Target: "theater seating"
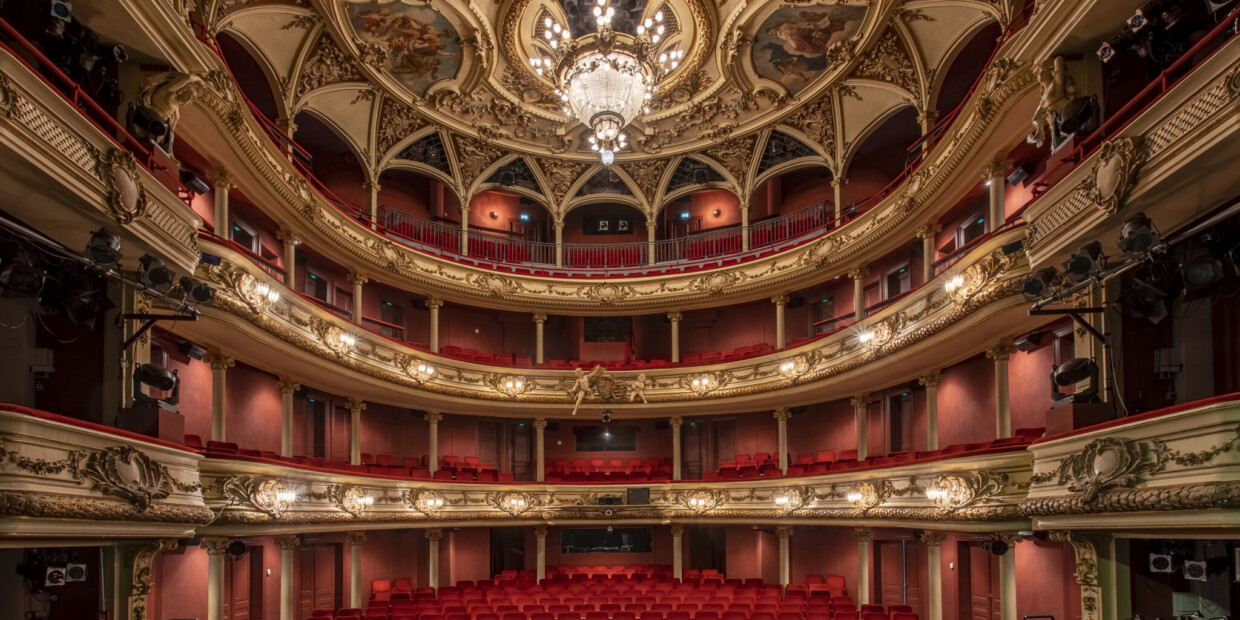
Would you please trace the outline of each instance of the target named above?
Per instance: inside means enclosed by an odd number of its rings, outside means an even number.
[[[666,481],[671,479],[672,462],[670,458],[661,459],[657,458],[629,458],[591,459],[577,458],[575,459],[550,459],[545,462],[546,481],[551,482],[616,482],[645,481]]]

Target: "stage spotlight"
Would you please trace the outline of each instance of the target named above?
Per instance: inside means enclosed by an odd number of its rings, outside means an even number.
[[[121,259],[121,241],[119,235],[109,230],[102,228],[93,232],[84,252],[86,257],[101,267],[114,267]]]
[[[1224,275],[1222,262],[1212,256],[1203,256],[1184,263],[1180,268],[1181,275],[1186,291],[1192,291],[1213,285],[1221,281]]]
[[[202,195],[210,191],[210,187],[201,177],[191,170],[184,169],[180,171],[179,178],[181,184],[198,195]]]
[[[1153,228],[1151,220],[1143,213],[1136,213],[1126,220],[1121,230],[1117,245],[1122,252],[1131,258],[1138,258],[1149,252],[1159,242],[1159,235]]]
[[[1088,402],[1096,402],[1098,375],[1098,369],[1096,364],[1091,358],[1075,358],[1060,365],[1053,366],[1051,374],[1053,407],[1069,403]],[[1088,380],[1088,385],[1086,389],[1074,393],[1066,394],[1060,391],[1060,388],[1070,386]]]
[[[1075,282],[1079,282],[1096,273],[1101,269],[1101,262],[1103,258],[1100,242],[1095,241],[1080,248],[1063,264],[1066,275]]]
[[[1001,540],[990,540],[981,542],[981,547],[993,555],[998,556],[1003,556],[1008,552],[1009,548],[1008,544]]]
[[[136,367],[133,374],[134,407],[159,407],[175,411],[179,400],[179,378],[176,371],[171,371],[157,364],[146,363]],[[156,399],[143,393],[140,389],[142,385],[147,385],[155,389],[172,393],[166,399]]]
[[[215,290],[192,277],[187,276],[180,278],[179,286],[185,294],[187,300],[200,305],[208,305],[212,302],[215,295]]]
[[[612,410],[604,410],[602,413],[602,421],[605,423],[609,423],[612,419]]]
[[[140,260],[139,278],[144,285],[161,292],[165,292],[171,288],[175,275],[161,260],[150,255],[144,255]]]
[[[1129,314],[1132,318],[1146,318],[1156,325],[1169,315],[1169,311],[1166,301],[1167,293],[1147,283],[1139,281],[1134,281],[1134,288],[1121,300],[1121,305],[1128,310]]]
[[[0,292],[11,293],[23,296],[38,297],[46,281],[46,271],[39,267],[35,266],[29,256],[22,251],[0,269]]]
[[[1027,277],[1022,284],[1022,290],[1025,296],[1031,299],[1044,297],[1049,293],[1051,288],[1059,278],[1059,272],[1052,267],[1047,267]]]

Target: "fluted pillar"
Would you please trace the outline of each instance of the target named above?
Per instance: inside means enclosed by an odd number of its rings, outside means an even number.
[[[555,264],[558,268],[563,266],[563,231],[565,225],[563,221],[554,221],[555,247]]]
[[[439,466],[438,443],[438,424],[443,418],[443,414],[439,412],[427,412],[425,419],[428,424],[428,466],[429,470],[432,475],[438,470]]]
[[[682,537],[684,532],[684,526],[677,524],[672,524],[670,530],[672,535],[673,557],[673,577],[678,580],[682,579],[683,571]]]
[[[351,314],[352,323],[359,325],[363,324],[363,293],[364,285],[369,281],[367,276],[354,272],[350,272],[347,276],[348,280],[353,284],[353,292]]]
[[[855,528],[854,535],[858,545],[857,551],[858,555],[858,568],[857,601],[858,605],[871,603],[870,570],[870,558],[874,534],[872,528]]]
[[[850,402],[854,408],[855,422],[857,441],[857,460],[862,460],[868,457],[868,411],[869,393],[857,395],[851,398]]]
[[[534,527],[534,532],[536,539],[536,583],[541,583],[546,577],[546,539],[548,532],[548,526],[541,524]]]
[[[674,416],[669,419],[669,425],[672,431],[672,455],[673,463],[672,480],[680,480],[682,471],[681,458],[681,427],[684,419],[679,416]]]
[[[235,359],[228,355],[217,351],[208,353],[203,360],[212,367],[212,394],[211,441],[226,441],[226,384],[227,370],[235,365]]]
[[[470,209],[467,202],[463,202],[460,211],[460,223],[461,227],[460,236],[460,252],[462,256],[469,256],[469,217]]]
[[[296,275],[296,249],[302,241],[301,235],[289,230],[279,230],[277,233],[277,239],[281,241],[283,245],[283,265],[285,273],[284,283],[291,290],[298,290]]]
[[[428,541],[428,586],[434,589],[437,594],[439,586],[439,543],[443,536],[443,529],[427,529],[424,534]]]
[[[277,536],[274,541],[280,550],[280,620],[296,620],[298,599],[295,587],[296,573],[296,550],[300,543],[300,538],[294,534],[285,536]]]
[[[1012,437],[1008,364],[1009,357],[1016,351],[1015,346],[1008,344],[999,344],[986,349],[986,357],[994,361],[994,370],[996,409],[996,438]]]
[[[751,246],[751,239],[749,218],[750,204],[746,199],[739,204],[741,220],[741,238],[743,251],[748,251]]]
[[[834,209],[834,216],[835,226],[839,226],[843,224],[843,217],[845,206],[845,189],[848,183],[848,178],[839,177],[832,180],[831,184],[833,189]]]
[[[379,194],[381,188],[380,184],[375,180],[365,182],[364,187],[368,193],[368,207],[371,223],[371,228],[375,230],[378,226]]]
[[[363,588],[362,579],[362,558],[363,546],[366,540],[365,532],[349,532],[347,536],[350,547],[350,608],[362,608],[368,596]]]
[[[1016,562],[1016,549],[1022,538],[1018,533],[1012,532],[994,533],[994,540],[1005,542],[1008,546],[1007,552],[1000,556],[999,571],[1000,620],[1018,620],[1017,601]]]
[[[937,398],[937,389],[944,379],[940,373],[930,373],[919,378],[919,383],[926,388],[926,450],[939,450]]]
[[[534,421],[533,426],[535,430],[536,464],[536,481],[540,482],[545,481],[545,430],[548,423],[546,418],[539,418]]]
[[[207,620],[224,620],[224,609],[226,604],[225,571],[225,556],[230,539],[221,537],[204,537],[200,543],[202,547],[208,554],[207,607]]]
[[[777,421],[777,432],[779,464],[782,473],[787,474],[789,455],[788,456],[787,433],[787,422],[791,415],[790,409],[786,408],[781,408],[773,412],[773,416]]]
[[[287,378],[281,378],[276,384],[282,396],[282,418],[281,447],[280,456],[289,457],[293,456],[294,446],[294,395],[301,387],[300,383]]]
[[[231,239],[230,214],[230,202],[229,191],[237,186],[237,180],[229,171],[219,168],[211,168],[206,175],[213,185],[214,197],[214,229],[216,236],[226,239]]]
[[[657,224],[655,220],[647,220],[646,224],[647,234],[647,265],[653,265],[657,262],[656,251],[656,244]]]
[[[793,532],[793,526],[777,526],[774,531],[779,540],[779,566],[780,584],[785,590],[789,584],[790,580],[790,555],[789,540]]]
[[[427,298],[426,302],[429,312],[429,347],[432,353],[439,353],[439,311],[444,303],[442,299],[432,298]]]
[[[983,178],[989,189],[989,205],[988,230],[993,231],[1002,227],[1006,221],[1005,201],[1006,197],[1006,176],[1013,164],[1010,160],[996,159],[988,164],[983,171]]]
[[[944,532],[926,531],[921,534],[921,541],[926,545],[927,567],[927,583],[928,587],[927,600],[927,620],[943,620],[943,599],[941,547],[946,538]]]
[[[667,316],[670,322],[671,344],[671,358],[672,363],[680,363],[679,335],[679,325],[682,318],[682,313],[678,311],[668,312]]]
[[[853,279],[854,289],[853,297],[854,315],[855,321],[858,322],[865,318],[865,279],[868,274],[868,268],[864,266],[851,269],[848,273],[849,277]]]
[[[366,409],[366,403],[359,399],[350,399],[345,403],[350,412],[350,463],[353,465],[361,465],[361,412]]]
[[[786,307],[789,301],[789,296],[783,294],[771,297],[771,302],[775,305],[776,319],[776,341],[775,348],[780,349],[784,348],[786,344],[785,315]]]
[[[544,325],[548,317],[546,313],[540,312],[535,312],[532,317],[535,325],[536,339],[535,363],[540,364],[544,363]]]
[[[935,241],[937,233],[942,229],[938,224],[927,224],[917,228],[915,234],[922,242],[923,266],[923,283],[929,283],[934,277],[934,265],[936,254]]]

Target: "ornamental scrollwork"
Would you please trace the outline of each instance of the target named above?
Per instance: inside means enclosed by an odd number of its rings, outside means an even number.
[[[336,507],[354,517],[360,517],[374,502],[374,498],[359,486],[342,487],[338,485],[332,485],[327,492],[327,496],[334,503]]]
[[[0,460],[6,460],[19,469],[41,477],[55,476],[67,471],[74,480],[81,481],[80,462],[86,456],[86,452],[82,450],[73,450],[68,452],[65,458],[53,461],[22,456],[16,452],[7,448],[3,439],[0,439]]]
[[[221,493],[231,501],[243,503],[273,519],[279,519],[291,506],[291,493],[281,481],[275,479],[250,476],[238,476],[225,479],[220,484]]]
[[[1031,479],[1032,485],[1042,484],[1055,480],[1059,486],[1068,485],[1069,491],[1081,494],[1085,503],[1092,503],[1098,499],[1099,495],[1112,489],[1131,488],[1144,481],[1145,477],[1164,471],[1168,458],[1167,448],[1162,441],[1156,440],[1148,444],[1124,438],[1104,437],[1092,441],[1080,452],[1064,458],[1055,470],[1034,475]]]
[[[1135,181],[1136,171],[1144,159],[1145,151],[1141,148],[1139,138],[1124,138],[1105,142],[1098,152],[1098,157],[1090,174],[1084,182],[1082,187],[1091,203],[1108,215],[1116,213],[1121,207]]]
[[[853,492],[848,494],[848,498],[858,511],[864,514],[883,503],[893,495],[894,488],[889,480],[884,479],[874,482],[862,482],[855,485]]]
[[[486,499],[487,504],[499,509],[514,517],[519,516],[532,508],[541,505],[541,501],[536,497],[528,493],[522,492],[510,491],[491,493],[487,494]]]
[[[931,500],[942,513],[949,514],[978,503],[993,502],[1002,491],[1008,479],[1007,475],[983,471],[975,473],[944,474],[938,475],[928,492]]]
[[[174,490],[186,493],[199,492],[202,488],[200,483],[183,483],[173,477],[165,466],[153,460],[144,453],[131,446],[116,446],[90,454],[81,468],[81,479],[92,482],[95,490],[120,498],[128,502],[139,512],[145,512],[155,500],[167,498]]]

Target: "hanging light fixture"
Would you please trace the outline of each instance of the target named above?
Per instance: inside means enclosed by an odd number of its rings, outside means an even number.
[[[613,164],[616,152],[627,146],[627,134],[622,130],[643,112],[647,111],[658,81],[679,66],[684,57],[684,50],[658,51],[665,32],[663,11],[659,11],[637,26],[635,35],[612,31],[615,8],[608,5],[608,0],[598,0],[593,12],[597,26],[596,33],[577,40],[571,38],[568,28],[562,27],[551,18],[546,18],[544,35],[548,56],[531,59],[531,65],[538,74],[550,76],[565,107],[565,113],[584,122],[593,132],[587,138],[593,151],[598,152],[604,165]]]

